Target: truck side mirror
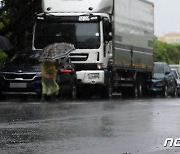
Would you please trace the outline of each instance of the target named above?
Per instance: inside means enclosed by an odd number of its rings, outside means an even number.
[[[103,27],[104,37],[104,41],[105,43],[111,41],[112,39],[112,25],[108,20],[104,20],[103,23]]]
[[[108,39],[107,37],[108,41],[110,41],[112,40],[112,23],[108,22]]]

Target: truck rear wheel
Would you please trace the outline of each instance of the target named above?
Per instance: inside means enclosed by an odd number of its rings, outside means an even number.
[[[136,86],[132,87],[123,88],[122,92],[122,96],[126,98],[128,97],[133,98],[138,96],[138,91]]]
[[[147,96],[148,92],[147,88],[147,84],[145,78],[142,77],[144,76],[140,76],[137,82],[137,90],[138,92],[137,97],[141,98]]]
[[[132,88],[124,87],[123,87],[121,92],[122,96],[122,97],[127,98],[132,96],[131,91],[130,93],[131,89]]]
[[[138,82],[137,89],[137,97],[141,98],[142,96],[143,98],[143,88],[142,81],[139,80]]]

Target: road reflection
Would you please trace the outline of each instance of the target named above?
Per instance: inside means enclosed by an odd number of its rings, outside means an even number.
[[[108,151],[115,149],[118,151],[127,152],[128,146],[129,144],[131,152],[137,153],[137,151],[146,152],[146,150],[150,151],[154,151],[154,146],[159,147],[163,146],[163,141],[168,137],[172,137],[177,138],[180,131],[180,126],[179,99],[174,99],[170,98],[168,99],[117,99],[103,100],[99,99],[85,100],[78,100],[74,101],[64,100],[54,103],[43,103],[30,101],[28,102],[20,102],[16,101],[8,102],[0,102],[0,153],[28,153],[35,154],[40,153],[45,150],[48,154],[52,149],[56,153],[62,153],[80,151],[85,148],[89,150],[93,147],[97,150],[105,149]],[[111,146],[106,149],[108,144],[111,143]]]

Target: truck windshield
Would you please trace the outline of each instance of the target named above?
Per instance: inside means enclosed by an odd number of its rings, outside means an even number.
[[[76,49],[96,49],[100,47],[100,24],[98,23],[89,23],[85,22],[85,23],[80,22],[74,23],[66,22],[68,23],[52,22],[39,22],[36,24],[34,45],[36,49],[41,49],[52,43],[65,42],[74,44]]]

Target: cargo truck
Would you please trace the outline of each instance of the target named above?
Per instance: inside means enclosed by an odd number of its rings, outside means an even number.
[[[33,50],[41,50],[48,45],[55,42],[66,42],[74,44],[76,50],[70,54],[70,59],[75,66],[77,78],[77,85],[78,93],[83,95],[86,94],[90,94],[92,91],[100,93],[103,97],[111,97],[113,91],[119,92],[123,95],[137,96],[141,97],[147,95],[148,80],[151,78],[153,69],[153,47],[154,25],[154,4],[145,0],[42,0],[42,13],[37,14],[36,22],[34,27],[33,38],[33,42],[32,46]]]

